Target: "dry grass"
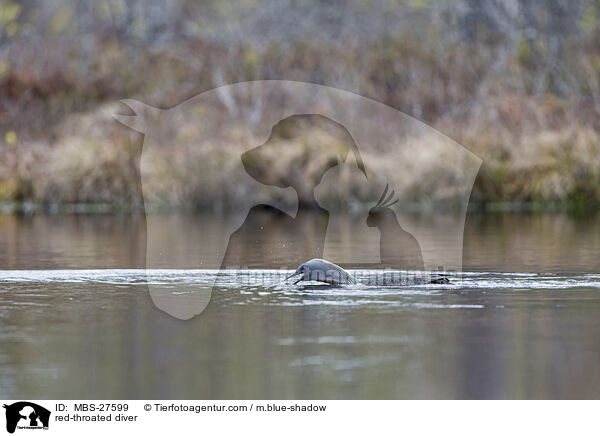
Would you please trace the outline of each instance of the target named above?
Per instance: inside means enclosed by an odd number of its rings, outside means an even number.
[[[4,156],[19,155],[3,161],[0,197],[3,201],[26,200],[43,204],[106,203],[136,207],[142,204],[140,169],[139,163],[143,136],[115,122],[111,115],[122,109],[116,104],[108,104],[89,112],[72,116],[55,128],[49,139],[20,143]],[[484,159],[473,189],[472,201],[485,202],[594,202],[600,199],[600,138],[595,130],[582,126],[568,126],[544,131],[516,133],[479,125],[466,127],[452,137]],[[248,194],[247,181],[239,156],[252,143],[261,143],[250,132],[239,129],[200,143],[202,124],[183,117],[172,127],[176,134],[168,147],[156,147],[144,157],[146,203],[174,207],[190,207],[204,209],[227,209],[243,203]],[[404,202],[422,203],[423,198],[442,200],[457,195],[452,190],[458,182],[452,165],[431,166],[432,162],[450,163],[452,157],[444,147],[434,147],[435,137],[419,136],[397,144],[389,144],[385,150],[360,149],[371,178],[366,182],[351,157],[342,168],[333,169],[324,179],[318,189],[320,203],[332,204],[341,197],[353,203],[369,202],[377,198],[383,185],[390,181]],[[285,171],[285,162],[295,159],[292,151],[273,161],[274,171]],[[304,141],[325,141],[324,132],[314,131],[304,137]]]

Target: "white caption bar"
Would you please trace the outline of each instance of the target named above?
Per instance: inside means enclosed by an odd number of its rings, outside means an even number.
[[[151,435],[175,433],[212,434],[257,434],[264,435],[355,434],[368,435],[381,430],[386,434],[502,435],[511,434],[585,434],[598,431],[596,415],[600,407],[600,401],[318,401],[181,401],[163,400],[141,401],[76,401],[4,400],[0,434],[31,435],[114,435],[138,433]],[[46,430],[40,434],[33,430]]]

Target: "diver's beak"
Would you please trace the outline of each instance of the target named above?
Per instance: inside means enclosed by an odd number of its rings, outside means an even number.
[[[300,274],[302,272],[297,271],[295,272],[289,276],[284,279],[284,281],[289,279],[295,276]]]

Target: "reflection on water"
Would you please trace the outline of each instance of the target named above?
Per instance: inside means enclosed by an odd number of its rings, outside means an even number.
[[[77,268],[145,268],[146,232],[144,216],[132,215],[115,216],[103,215],[58,215],[21,217],[0,214],[0,269],[54,269]]]
[[[126,216],[39,216],[23,218],[0,216],[0,268],[11,271],[0,271],[0,392],[4,398],[397,398],[600,398],[600,283],[594,251],[600,241],[600,221],[596,218],[576,219],[561,215],[470,215],[465,230],[465,272],[446,285],[380,287],[360,285],[338,288],[284,284],[279,278],[286,271],[226,271],[206,311],[189,322],[175,320],[152,306],[145,282],[158,283],[178,291],[213,280],[217,271],[168,269],[145,272],[145,228],[143,218]],[[163,218],[180,221],[204,219],[212,231],[218,231],[220,221],[189,215]]]

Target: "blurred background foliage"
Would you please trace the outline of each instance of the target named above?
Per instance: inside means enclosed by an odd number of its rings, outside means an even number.
[[[514,0],[348,0],[244,0],[232,2],[179,0],[166,2],[154,0],[0,0],[0,201],[51,205],[74,203],[140,205],[138,162],[143,138],[111,120],[115,100],[132,97],[165,109],[197,94],[223,84],[260,79],[281,79],[311,82],[344,89],[382,102],[428,123],[485,159],[474,187],[472,202],[482,204],[520,203],[572,205],[585,208],[600,205],[600,0],[548,0],[541,2]],[[215,195],[228,196],[221,189]]]

